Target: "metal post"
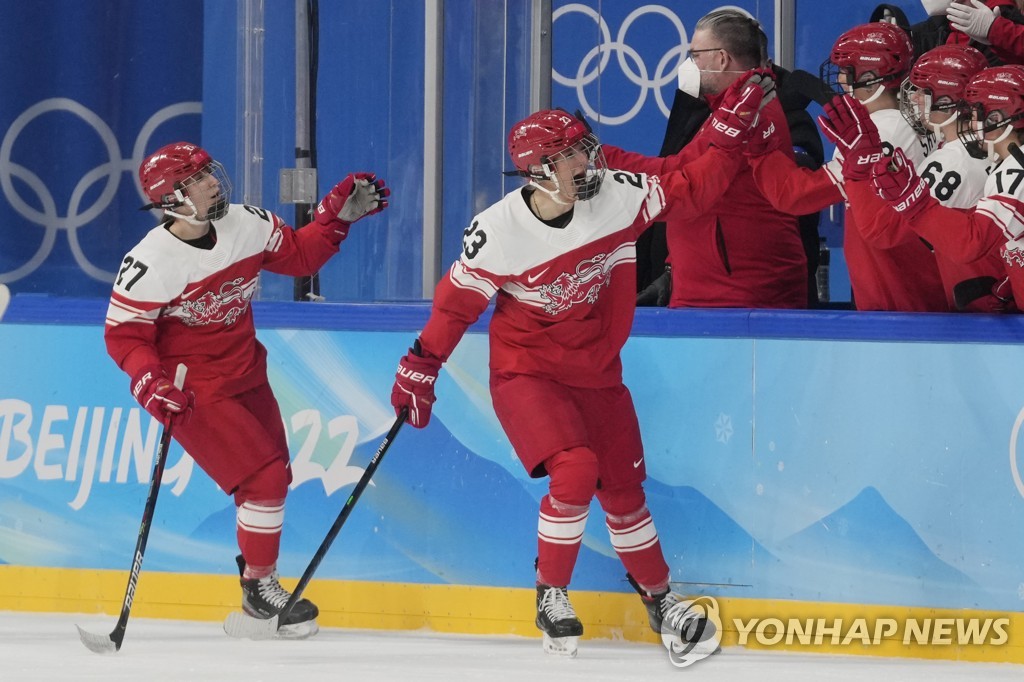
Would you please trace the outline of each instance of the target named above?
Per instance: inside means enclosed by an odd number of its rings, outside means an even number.
[[[441,269],[440,256],[442,219],[443,177],[443,28],[444,0],[427,0],[424,4],[425,22],[424,69],[424,148],[423,183],[422,290],[424,298],[432,297]]]
[[[242,202],[251,205],[262,205],[263,125],[264,4],[262,0],[239,0],[238,6],[242,24],[242,33],[240,43],[239,76],[242,95],[239,101],[241,128],[241,157],[237,172],[241,176]]]
[[[530,111],[534,112],[543,109],[551,109],[551,76],[552,72],[551,55],[551,23],[552,17],[551,0],[533,0],[531,11],[531,53],[530,76]]]
[[[294,223],[296,228],[304,226],[308,220],[312,204],[311,196],[316,194],[316,169],[311,169],[311,130],[312,120],[310,102],[310,18],[308,10],[308,0],[295,0],[295,171],[282,173],[282,198],[295,204]],[[320,300],[319,272],[307,277],[295,277],[293,289],[293,300]],[[284,188],[289,182],[288,191]]]
[[[792,71],[795,67],[795,0],[775,0],[774,27],[775,54],[773,62],[786,69]]]

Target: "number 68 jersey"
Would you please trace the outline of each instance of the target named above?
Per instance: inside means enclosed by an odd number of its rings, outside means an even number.
[[[338,245],[315,223],[296,231],[266,209],[234,204],[223,218],[214,222],[206,248],[179,239],[168,230],[166,222],[152,229],[124,258],[115,281],[106,317],[105,337],[108,353],[130,377],[149,364],[161,364],[170,377],[176,364],[183,361],[189,368],[188,382],[191,389],[203,397],[236,395],[266,382],[266,350],[256,339],[250,302],[256,290],[260,271],[264,269],[286,275],[301,276],[316,272],[338,249]]]
[[[1012,146],[1011,153],[989,172],[981,198],[972,209],[953,210],[936,203],[925,208],[914,218],[914,230],[957,263],[975,263],[996,253],[1000,254],[1013,291],[1013,296],[1019,309],[1024,302],[1024,155],[1019,148]]]
[[[528,207],[529,193],[519,188],[476,216],[464,233],[463,253],[437,285],[431,317],[419,338],[425,351],[445,361],[467,328],[485,310],[492,297],[498,296],[490,327],[490,365],[492,373],[533,375],[584,389],[615,386],[622,382],[619,354],[629,334],[634,316],[636,293],[636,238],[670,205],[674,216],[686,211],[701,212],[718,198],[736,171],[736,162],[714,149],[682,171],[665,174],[662,178],[609,169],[597,197],[575,203],[569,221],[559,228],[538,219]]]

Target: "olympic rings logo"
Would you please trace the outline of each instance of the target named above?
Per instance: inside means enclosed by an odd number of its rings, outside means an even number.
[[[579,64],[574,76],[566,76],[552,66],[552,78],[558,84],[575,89],[581,109],[586,116],[603,124],[618,125],[629,122],[641,111],[651,93],[663,115],[668,118],[672,106],[664,98],[663,87],[676,82],[678,69],[689,47],[688,33],[680,18],[664,5],[648,4],[635,9],[624,19],[614,40],[607,22],[597,10],[580,3],[571,3],[557,9],[552,16],[552,26],[559,18],[578,12],[594,21],[600,34],[600,42],[587,52]],[[638,98],[624,114],[618,115],[603,114],[592,106],[587,97],[585,88],[599,78],[608,66],[614,52],[618,67],[630,82],[640,87]],[[660,15],[669,21],[678,36],[678,40],[658,61],[652,76],[640,52],[626,41],[627,33],[636,20],[648,14]],[[715,9],[735,9],[749,14],[748,10],[732,5],[724,5]]]
[[[6,272],[0,272],[0,282],[12,282],[30,275],[44,263],[55,245],[59,231],[67,230],[69,245],[76,263],[87,275],[101,281],[112,281],[116,272],[106,271],[90,262],[81,247],[77,231],[100,216],[114,200],[123,173],[130,173],[132,177],[142,161],[151,136],[160,125],[174,117],[201,113],[201,102],[182,102],[170,105],[158,111],[146,121],[135,141],[130,158],[124,159],[113,131],[97,114],[78,102],[67,98],[49,98],[31,106],[14,120],[0,144],[0,188],[13,209],[25,219],[44,228],[45,233],[40,247],[25,264]],[[86,173],[74,187],[63,215],[59,212],[56,199],[40,177],[24,166],[13,161],[12,156],[16,141],[27,126],[38,118],[54,112],[65,112],[76,116],[94,129],[106,150],[107,160]],[[102,180],[105,184],[93,204],[83,209],[81,204],[89,189]],[[38,200],[35,206],[20,195],[13,182],[15,178],[36,194]],[[134,185],[141,199],[145,198],[136,181]]]
[[[1012,429],[1009,445],[1009,460],[1012,477],[1016,488],[1019,494],[1024,498],[1024,480],[1022,480],[1021,472],[1018,465],[1017,442],[1022,425],[1024,425],[1024,408],[1018,414]]]

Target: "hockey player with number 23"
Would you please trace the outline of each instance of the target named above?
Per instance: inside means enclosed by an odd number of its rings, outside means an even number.
[[[321,200],[309,225],[296,231],[275,215],[258,207],[230,203],[230,184],[221,165],[195,144],[180,142],[161,147],[141,164],[138,174],[150,208],[164,209],[164,218],[124,258],[116,278],[106,318],[105,337],[108,353],[131,378],[131,393],[153,417],[164,423],[174,419],[173,436],[223,491],[234,496],[243,611],[256,618],[273,618],[287,602],[291,594],[280,585],[276,568],[287,492],[291,478],[290,461],[281,414],[267,378],[266,350],[256,338],[251,305],[261,269],[294,277],[313,274],[336,253],[354,221],[384,209],[389,191],[371,173],[350,174]],[[301,598],[278,629],[279,636],[298,638],[316,633],[317,606]],[[172,385],[167,373],[180,362],[189,367],[186,392]]]
[[[570,602],[567,590],[582,541],[592,497],[599,498],[612,544],[644,602],[652,629],[659,634],[666,619],[688,633],[706,631],[669,587],[670,574],[641,486],[647,474],[637,418],[629,391],[623,383],[620,352],[630,332],[635,308],[635,240],[653,221],[668,214],[685,219],[706,210],[720,197],[744,160],[740,150],[775,84],[765,72],[753,72],[741,80],[714,114],[715,143],[708,153],[679,169],[659,177],[607,169],[599,141],[585,121],[562,110],[539,110],[511,128],[507,144],[516,172],[529,181],[475,217],[464,233],[463,252],[437,286],[430,318],[409,353],[401,359],[391,395],[396,412],[407,407],[409,423],[420,428],[427,425],[435,399],[434,386],[441,367],[468,328],[497,296],[490,328],[490,390],[496,415],[530,477],[549,476],[549,491],[540,504],[536,574],[536,621],[548,653],[575,656],[583,627]]]

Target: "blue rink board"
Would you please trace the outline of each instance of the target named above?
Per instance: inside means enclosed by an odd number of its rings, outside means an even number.
[[[675,581],[740,585],[705,589],[711,595],[1020,611],[1024,547],[1018,540],[1024,509],[1017,440],[1024,413],[1024,386],[1017,376],[1022,319],[969,315],[893,315],[842,312],[674,311],[638,310],[635,332],[623,351],[625,377],[638,407],[646,450],[648,498]],[[130,398],[126,378],[106,356],[101,335],[105,301],[16,296],[0,327],[0,351],[8,361],[0,386],[0,561],[19,565],[121,569],[134,540],[159,430]],[[433,421],[426,430],[404,429],[319,571],[325,577],[419,583],[512,586],[531,585],[536,543],[536,511],[546,483],[527,478],[496,421],[487,390],[487,340],[482,321],[463,339],[441,376]],[[427,304],[369,305],[257,303],[255,309],[290,442],[295,479],[289,499],[282,559],[283,573],[300,574],[395,415],[388,402],[396,359],[405,352],[429,312]],[[163,571],[232,573],[235,550],[232,502],[174,448],[145,560],[148,567]],[[628,591],[597,506],[593,507],[573,585],[576,589]]]

